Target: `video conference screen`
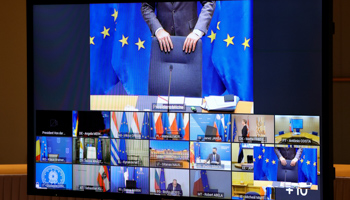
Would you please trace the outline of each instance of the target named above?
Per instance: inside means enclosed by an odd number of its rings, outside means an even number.
[[[33,63],[33,89],[31,111],[32,117],[28,151],[32,153],[28,162],[33,171],[27,182],[36,194],[84,196],[108,198],[122,196],[126,198],[173,198],[180,197],[232,199],[321,199],[322,177],[321,156],[322,118],[321,84],[322,54],[321,32],[322,26],[322,4],[321,0],[284,2],[276,1],[232,0],[228,1],[209,1],[109,3],[32,5]]]

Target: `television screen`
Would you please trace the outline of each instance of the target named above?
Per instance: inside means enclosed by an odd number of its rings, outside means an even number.
[[[330,109],[327,103],[331,95],[328,83],[329,67],[326,62],[329,56],[326,52],[327,34],[324,30],[327,13],[324,0],[294,1],[227,0],[223,1],[141,2],[124,2],[104,3],[88,1],[75,3],[52,2],[43,4],[36,2],[28,2],[28,194],[112,199],[116,198],[153,199],[270,199],[283,200],[328,199],[329,191],[323,188],[332,188],[330,168],[332,164],[330,146]]]

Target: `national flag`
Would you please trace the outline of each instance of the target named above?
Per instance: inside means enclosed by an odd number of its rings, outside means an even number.
[[[79,159],[82,160],[84,159],[84,138],[79,138],[79,144],[80,142],[79,149]]]
[[[236,141],[235,140],[236,134],[237,136],[237,130],[236,121],[234,118],[233,131],[232,142]]]
[[[40,158],[41,154],[40,145],[41,147],[40,141],[40,137],[37,136],[36,139],[36,161],[40,161],[41,159]]]
[[[225,114],[224,117],[224,122],[225,138],[225,142],[230,142],[232,141],[232,137],[231,122],[231,115],[229,114]]]
[[[163,139],[162,136],[164,131],[162,119],[162,113],[154,113],[155,124],[156,134],[156,139]]]
[[[185,126],[184,122],[183,115],[182,113],[177,113],[176,116],[176,120],[178,128],[178,134],[179,134],[181,139],[184,139],[186,133],[185,132],[186,127]]]
[[[171,133],[170,131],[170,127],[169,118],[167,113],[162,113],[162,119],[163,129],[164,127],[163,135],[165,135]]]
[[[119,138],[128,138],[129,131],[127,119],[126,114],[127,113],[123,112],[122,119],[120,127],[120,134],[122,134],[122,137]]]
[[[165,179],[164,168],[161,168],[160,183],[160,189],[161,191],[165,191],[166,189],[166,184]]]
[[[196,170],[195,173],[193,188],[193,195],[196,196],[198,195],[198,192],[204,192],[204,189],[201,177],[201,172],[200,170]]]
[[[135,138],[141,138],[139,137],[141,132],[140,131],[138,119],[137,114],[137,112],[133,112],[132,122],[131,125],[130,132],[132,132],[134,134]]]
[[[155,176],[154,185],[155,183],[154,187],[156,192],[158,191],[156,190],[160,190],[160,184],[161,186],[160,181],[160,177],[157,169],[155,169]]]
[[[102,139],[98,138],[97,147],[97,158],[98,160],[102,160],[102,149],[101,140]]]
[[[249,124],[249,119],[248,117],[247,124],[247,137],[250,137],[250,133]]]
[[[204,192],[209,192],[210,189],[207,175],[207,171],[205,170],[201,170],[201,176],[203,187]]]
[[[176,134],[177,136],[178,132],[178,126],[176,118],[177,120],[177,115],[179,114],[173,113],[169,113],[169,119],[170,129],[168,130],[172,131],[169,133],[174,134]]]
[[[116,139],[111,139],[111,162],[113,165],[117,165],[122,164],[120,159],[119,156],[120,155],[119,150],[119,145],[117,144],[118,140]]]
[[[218,114],[217,113],[216,118],[214,122],[214,126],[217,130],[216,134],[216,138],[219,138],[215,140],[218,141],[223,141],[225,137],[224,136],[225,133],[224,124],[223,114]]]
[[[149,113],[149,132],[150,130],[149,135],[150,139],[155,139],[156,135],[156,128],[154,115],[153,113]]]
[[[194,146],[194,142],[191,142],[190,145],[190,158],[191,168],[194,168],[194,163],[196,162],[195,159],[195,153]]]
[[[127,184],[126,183],[128,179],[129,181],[129,168],[131,167],[125,167],[124,170],[124,178],[125,184],[124,182],[125,188]]]
[[[40,160],[43,160],[43,158],[48,158],[47,143],[46,136],[42,136],[44,137],[41,137],[41,146],[40,151],[41,149],[41,155]]]
[[[303,148],[303,150],[301,156],[301,157],[298,162],[298,181],[301,182],[310,182],[315,185],[317,185],[317,149],[315,148]]]
[[[73,137],[77,137],[78,133],[77,135],[78,131],[78,121],[79,123],[78,111],[73,111],[73,117],[72,115],[73,121]]]
[[[242,163],[244,160],[243,145],[243,143],[240,143],[239,146],[238,161],[238,163]]]
[[[107,166],[100,166],[98,175],[97,180],[99,186],[102,187],[103,191],[104,192],[109,191],[110,187],[109,176],[109,167]]]
[[[185,140],[189,140],[189,113],[185,113],[184,116],[185,133],[185,135],[183,139]]]
[[[289,131],[292,132],[293,132],[292,123],[292,119],[290,119],[289,124]]]
[[[112,112],[111,119],[112,123],[111,124],[111,133],[112,133],[111,137],[115,138],[119,138],[119,130],[118,126],[119,128],[117,121],[117,114],[116,112]]]
[[[149,113],[145,112],[144,114],[142,126],[141,135],[141,139],[149,139],[150,126],[148,117],[148,113],[150,115],[152,115],[152,113]]]

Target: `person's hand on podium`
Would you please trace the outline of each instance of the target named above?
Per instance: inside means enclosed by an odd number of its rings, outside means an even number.
[[[161,51],[168,52],[170,52],[173,48],[173,44],[171,40],[170,35],[168,32],[163,29],[158,29],[160,30],[156,32],[156,37],[158,40],[160,47]]]
[[[191,53],[191,51],[194,52],[196,47],[197,42],[200,38],[200,36],[193,32],[191,32],[187,37],[184,43],[183,47],[183,51],[185,51],[185,53]]]
[[[281,164],[284,166],[288,165],[287,164],[287,163],[284,157],[280,157]]]

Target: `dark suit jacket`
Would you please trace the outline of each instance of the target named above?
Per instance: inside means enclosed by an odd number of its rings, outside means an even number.
[[[162,26],[170,35],[181,36],[186,36],[194,30],[192,29],[197,29],[201,31],[205,34],[207,33],[216,5],[215,1],[201,1],[203,7],[199,16],[197,16],[197,4],[196,0],[191,2],[146,2],[142,3],[141,10],[144,19],[148,25],[151,31],[152,35],[155,35],[156,30]],[[157,10],[157,14],[155,14],[155,10]]]
[[[296,153],[296,149],[292,147],[291,148],[285,147],[279,147],[281,148],[276,148],[274,149],[276,154],[278,158],[278,160],[281,156],[283,157],[287,160],[291,160],[295,158],[299,160],[301,156],[303,149],[301,148],[300,147]]]
[[[220,155],[216,153],[216,157],[215,161],[219,164],[221,164],[221,160]],[[208,158],[205,160],[208,161],[210,160],[210,162],[214,161],[213,158],[213,154],[209,154]]]
[[[182,196],[182,190],[181,185],[177,183],[176,188],[175,186],[175,191],[179,191],[179,195]],[[169,183],[171,184],[168,184],[167,191],[173,191],[173,183]]]
[[[242,135],[243,137],[247,137],[247,126],[244,126],[242,129]]]

